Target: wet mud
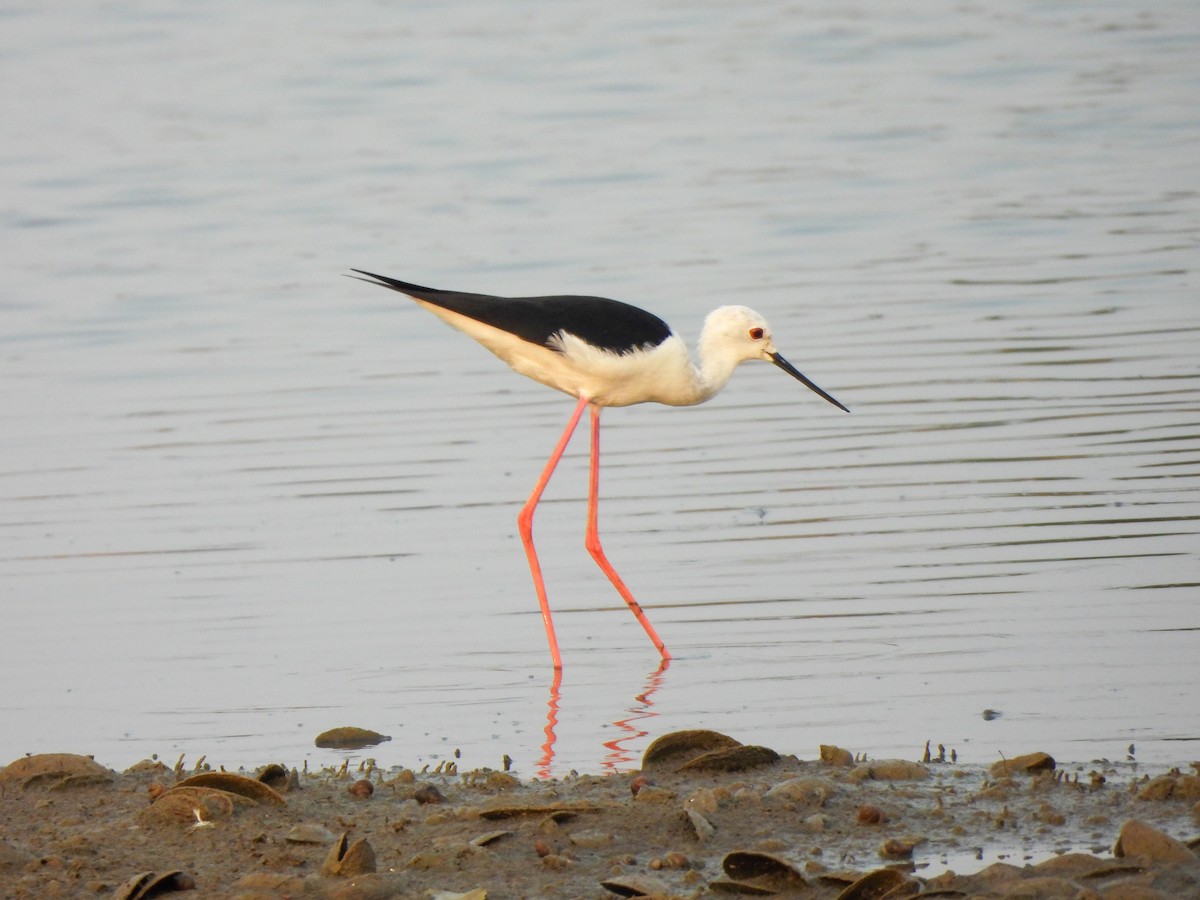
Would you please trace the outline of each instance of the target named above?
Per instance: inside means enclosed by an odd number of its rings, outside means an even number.
[[[1064,765],[1038,752],[982,765],[948,761],[943,753],[920,761],[867,759],[846,749],[826,746],[808,760],[701,731],[665,735],[647,749],[640,772],[531,781],[499,770],[417,772],[403,767],[380,768],[370,760],[307,773],[276,762],[256,772],[224,772],[208,763],[143,761],[120,773],[74,754],[46,754],[18,759],[0,771],[0,895],[13,898],[96,896],[143,898],[194,890],[204,897],[453,898],[772,896],[861,900],[910,897],[1047,898],[1154,900],[1200,896],[1200,778],[1192,767],[1147,770],[1130,760]]]

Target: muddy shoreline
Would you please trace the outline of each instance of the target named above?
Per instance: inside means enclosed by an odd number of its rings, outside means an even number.
[[[1143,767],[1130,760],[1065,765],[1036,755],[986,764],[942,761],[866,760],[836,748],[822,748],[820,758],[801,759],[692,731],[649,747],[641,772],[532,781],[491,770],[431,773],[367,763],[306,772],[277,765],[260,781],[255,771],[222,774],[217,760],[196,768],[147,760],[115,773],[82,756],[58,754],[22,758],[0,771],[0,894],[5,897],[160,896],[185,888],[212,897],[485,897],[492,898],[739,895],[866,898],[911,896],[1104,898],[1122,900],[1200,897],[1200,781],[1194,768]]]

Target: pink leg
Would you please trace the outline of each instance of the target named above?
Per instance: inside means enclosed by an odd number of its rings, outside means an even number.
[[[534,511],[552,475],[568,444],[588,402],[586,398],[581,398],[547,463],[537,483],[518,516],[519,531],[527,556],[541,609],[554,668],[561,669],[562,665],[555,632],[539,562],[533,542],[532,531]]]
[[[591,448],[588,517],[585,544],[589,552],[603,571],[639,621],[664,660],[669,660],[671,655],[651,624],[640,606],[606,557],[599,538],[598,528],[599,446],[599,423],[600,409],[592,406],[591,417]]]

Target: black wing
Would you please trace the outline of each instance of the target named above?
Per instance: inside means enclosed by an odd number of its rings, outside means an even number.
[[[548,345],[551,338],[560,332],[570,333],[596,347],[617,352],[624,352],[647,345],[656,346],[673,334],[668,325],[656,316],[638,307],[607,298],[574,295],[510,298],[435,289],[421,286],[360,270],[351,269],[375,283],[498,328],[536,345]]]

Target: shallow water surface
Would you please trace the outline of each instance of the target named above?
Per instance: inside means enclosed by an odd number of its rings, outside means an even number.
[[[758,11],[737,3],[573,6],[478,1],[466,4],[291,4],[34,8],[7,13],[0,43],[8,137],[0,149],[6,277],[0,292],[0,580],[3,602],[0,756],[69,749],[120,767],[153,753],[238,765],[340,761],[311,743],[321,729],[355,723],[394,737],[371,752],[383,763],[497,765],[506,753],[522,775],[631,769],[653,736],[696,726],[810,757],[823,742],[878,756],[919,756],[927,739],[977,763],[1038,748],[1064,759],[1192,760],[1200,737],[1200,356],[1200,153],[1200,13],[1194,4],[1031,3],[996,12],[974,7],[808,4]],[[583,548],[587,443],[579,434],[538,509],[537,537],[566,667],[555,682],[514,518],[571,410],[571,400],[525,380],[403,298],[341,277],[352,266],[451,288],[506,294],[579,292],[612,296],[654,309],[692,342],[711,306],[746,302],[769,317],[782,353],[853,410],[848,417],[768,366],[744,366],[721,396],[701,408],[630,407],[605,413],[600,525],[606,549],[676,657],[667,668]]]

